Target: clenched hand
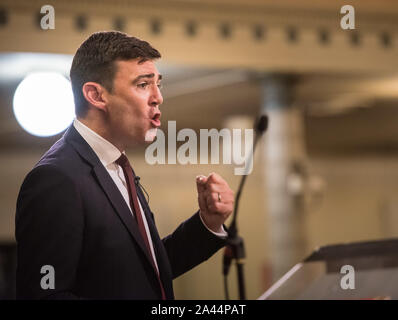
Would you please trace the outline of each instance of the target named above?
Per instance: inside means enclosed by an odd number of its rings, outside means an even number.
[[[211,173],[208,177],[201,175],[196,177],[196,181],[198,194],[198,199],[200,210],[200,214],[204,222],[209,229],[215,232],[222,232],[222,226],[227,218],[229,217],[233,210],[234,202],[234,193],[230,188],[228,184],[221,176],[216,173]]]

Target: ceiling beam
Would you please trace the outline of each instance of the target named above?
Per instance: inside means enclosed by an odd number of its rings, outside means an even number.
[[[0,27],[0,52],[45,52],[73,54],[81,42],[93,32],[118,28],[128,33],[147,40],[163,53],[163,61],[178,64],[222,68],[239,67],[264,72],[344,72],[385,72],[398,67],[398,7],[385,1],[380,1],[378,10],[372,10],[371,2],[366,1],[356,4],[356,30],[342,30],[340,26],[340,1],[323,6],[300,1],[301,5],[286,0],[279,3],[267,1],[233,1],[229,3],[223,0],[198,2],[192,1],[149,1],[141,2],[120,0],[108,1],[88,0],[84,1],[68,0],[52,0],[55,11],[55,30],[41,30],[39,26],[41,1],[2,0],[0,7],[4,18]]]

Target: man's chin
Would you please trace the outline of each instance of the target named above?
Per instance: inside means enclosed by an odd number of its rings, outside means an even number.
[[[143,135],[137,136],[136,134],[135,136],[130,138],[126,144],[127,147],[144,147],[152,143],[156,138],[157,132],[157,128],[151,128]]]

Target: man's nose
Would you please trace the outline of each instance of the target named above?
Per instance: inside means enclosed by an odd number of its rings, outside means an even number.
[[[163,97],[161,93],[160,88],[157,86],[156,85],[153,91],[152,90],[152,95],[151,99],[150,104],[154,106],[158,106],[162,104],[163,102]]]

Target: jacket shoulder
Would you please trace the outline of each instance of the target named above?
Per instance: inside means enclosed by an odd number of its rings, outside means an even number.
[[[73,147],[73,146],[66,141],[64,137],[59,140],[45,153],[34,167],[31,172],[40,171],[50,171],[64,175],[71,178],[78,177],[80,172],[86,168],[89,168],[88,164],[86,164],[83,158],[79,154]]]

